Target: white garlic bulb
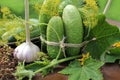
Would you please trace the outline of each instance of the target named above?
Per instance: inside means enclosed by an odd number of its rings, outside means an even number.
[[[15,48],[14,53],[14,57],[18,59],[20,61],[31,62],[37,59],[38,59],[39,55],[38,57],[38,52],[40,52],[40,49],[35,45],[31,42],[27,43],[28,42],[25,42],[23,43],[17,47]]]
[[[26,34],[26,42],[23,43],[17,47],[16,48],[14,51],[14,57],[16,57],[19,61],[32,62],[38,58],[39,57],[37,53],[40,52],[40,49],[30,41],[30,37],[29,26],[28,22],[29,20],[29,0],[25,0],[25,20]]]

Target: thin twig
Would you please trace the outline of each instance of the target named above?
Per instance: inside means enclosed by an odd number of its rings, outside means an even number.
[[[103,12],[103,14],[106,14],[107,11],[110,6],[110,5],[112,1],[113,0],[108,0]]]
[[[54,42],[48,41],[42,38],[42,36],[40,36],[41,41],[42,41],[48,45],[55,46],[60,46],[61,48],[68,47],[82,47],[87,44],[91,41],[95,41],[96,39],[97,38],[93,38],[92,40],[81,42],[83,43],[77,44],[69,43],[65,43],[63,42],[64,38],[63,37],[62,41],[58,42]]]

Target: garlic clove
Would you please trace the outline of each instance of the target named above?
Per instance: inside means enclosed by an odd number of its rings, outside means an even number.
[[[23,43],[17,47],[15,48],[14,53],[14,57],[18,59],[20,61],[31,62],[36,60],[37,58],[38,60],[38,56],[39,57],[37,53],[40,52],[40,49],[35,45],[31,42],[27,43],[25,42]]]

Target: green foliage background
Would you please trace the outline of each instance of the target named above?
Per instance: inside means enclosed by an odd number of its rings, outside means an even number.
[[[8,6],[12,11],[16,13],[16,15],[24,17],[24,0],[11,0],[13,1],[9,0],[0,0],[0,6]],[[119,0],[112,0],[111,6],[110,7],[106,14],[107,18],[118,21],[120,21],[120,16],[119,15],[120,13],[119,8],[120,10]],[[30,0],[30,17],[36,17],[37,19],[37,16],[35,15],[37,15],[34,11],[32,7],[32,4],[35,2],[42,2],[45,0]],[[100,12],[103,12],[105,6],[108,0],[98,0],[98,3],[100,8]],[[78,0],[80,1],[82,0]]]
[[[120,13],[120,10],[119,12],[120,6],[120,0],[112,0],[111,4],[106,14],[106,17],[113,20],[120,21],[120,15],[119,17]],[[103,12],[105,6],[108,0],[98,0],[98,1],[100,8],[100,12]]]
[[[20,17],[24,18],[24,0],[11,0],[13,1],[9,0],[0,0],[0,6],[2,7],[6,6],[10,8],[10,10],[18,16],[22,16]],[[38,18],[38,15],[35,11],[33,7],[33,5],[37,2],[43,3],[42,2],[45,0],[29,0],[30,2],[30,18]]]

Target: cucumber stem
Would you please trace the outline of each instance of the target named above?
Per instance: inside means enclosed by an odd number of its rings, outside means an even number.
[[[30,43],[31,41],[30,40],[30,36],[29,25],[28,20],[29,22],[29,1],[27,0],[25,0],[25,21],[26,33],[26,43]]]
[[[61,52],[61,48],[60,48],[58,53],[56,57],[56,60],[58,60],[60,56]]]
[[[112,1],[113,0],[108,0],[103,12],[103,14],[106,14],[107,11],[110,6],[110,5]]]
[[[81,57],[83,57],[81,55],[77,55],[77,56],[70,57],[58,60],[58,61],[53,62],[46,66],[42,68],[41,68],[33,73],[35,73],[35,74],[42,71],[55,65],[58,64],[71,60]]]

